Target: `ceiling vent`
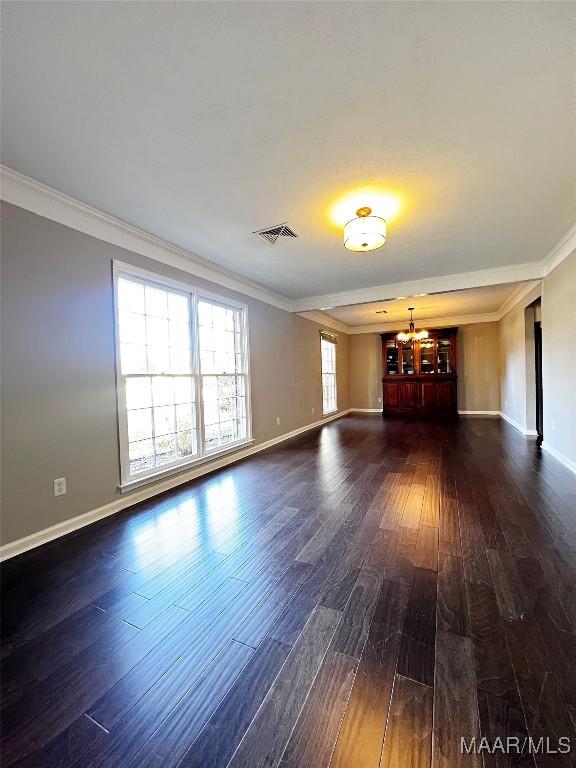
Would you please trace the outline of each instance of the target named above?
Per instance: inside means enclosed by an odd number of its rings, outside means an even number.
[[[285,222],[284,223],[268,228],[256,231],[254,233],[262,238],[271,245],[274,245],[280,237],[296,238],[300,236]]]

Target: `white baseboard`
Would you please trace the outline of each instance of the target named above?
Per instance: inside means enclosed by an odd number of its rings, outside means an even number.
[[[464,416],[475,416],[496,417],[500,417],[500,411],[484,410],[458,410],[458,414]]]
[[[500,410],[500,417],[520,432],[526,437],[537,437],[538,435],[537,431],[528,429],[510,417],[506,414]]]
[[[42,545],[155,496],[204,475],[215,471],[249,456],[255,454],[350,413],[350,408],[331,415],[323,419],[281,435],[259,444],[227,455],[212,462],[178,474],[123,496],[103,506],[62,522],[0,547],[0,562]]]
[[[547,443],[543,442],[541,447],[544,451],[548,453],[559,462],[565,466],[569,470],[576,474],[576,463],[572,461],[562,453],[551,446]]]
[[[377,413],[381,414],[382,412],[382,408],[375,408],[377,409],[369,408],[351,408],[350,411],[354,413]]]

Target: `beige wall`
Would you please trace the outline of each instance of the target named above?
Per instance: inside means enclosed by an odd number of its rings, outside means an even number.
[[[319,420],[322,416],[319,326],[313,322],[116,247],[9,205],[2,205],[2,462],[3,542],[8,543],[104,505],[118,498],[119,471],[112,305],[112,259],[118,259],[242,301],[248,305],[252,392],[253,436],[257,444]],[[349,407],[348,336],[338,333],[337,362],[338,405],[341,410]],[[67,496],[53,497],[53,478],[68,477]]]
[[[534,345],[534,309],[530,306],[540,295],[543,286],[539,285],[499,321],[501,411],[520,428],[529,432],[535,432],[535,378]]]
[[[359,409],[380,409],[382,392],[381,385],[381,337],[377,334],[358,334],[349,336],[350,372],[350,399],[351,407]]]
[[[576,467],[576,262],[576,249],[545,278],[542,291],[542,308],[543,392],[544,444]]]
[[[500,411],[499,347],[498,342],[498,324],[493,322],[466,325],[460,328],[458,336],[458,410],[479,411]],[[361,409],[381,409],[381,340],[379,334],[358,334],[349,336],[350,360],[350,403],[352,408]]]
[[[501,367],[501,410],[525,431],[535,431],[535,383],[533,326],[535,318],[541,320],[542,330],[543,418],[544,446],[567,463],[576,467],[576,359],[572,352],[576,347],[576,250],[569,255],[541,283],[499,322]],[[541,307],[530,306],[541,295]]]
[[[500,411],[500,370],[498,322],[465,324],[459,328],[457,343],[458,367],[458,411]]]

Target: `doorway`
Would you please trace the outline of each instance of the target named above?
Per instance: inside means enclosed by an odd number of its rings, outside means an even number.
[[[541,446],[543,439],[543,401],[542,378],[542,333],[541,320],[536,319],[534,323],[534,338],[535,360],[536,420],[537,444]]]

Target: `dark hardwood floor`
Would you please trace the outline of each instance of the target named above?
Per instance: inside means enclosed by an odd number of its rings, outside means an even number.
[[[230,768],[405,768],[476,766],[573,766],[576,762],[576,486],[575,477],[506,424],[491,419],[462,419],[455,425],[364,417],[347,417],[3,564],[2,765],[59,768],[135,767]],[[461,740],[482,736],[488,737],[482,754],[461,754]],[[525,754],[502,754],[496,738],[517,737]],[[562,736],[571,740],[572,754],[547,754]],[[528,734],[540,753],[528,755]]]

